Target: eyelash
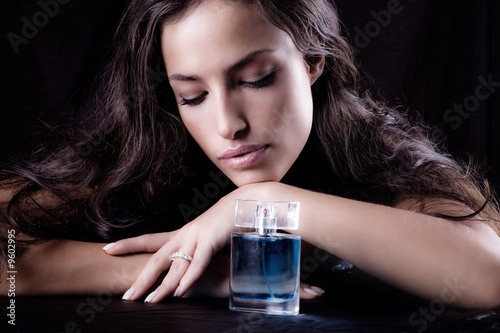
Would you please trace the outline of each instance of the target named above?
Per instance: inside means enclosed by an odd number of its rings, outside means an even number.
[[[190,99],[186,99],[182,97],[181,96],[181,100],[180,105],[194,105],[192,106],[198,105],[203,101],[206,95],[208,95],[208,92],[204,92],[204,93],[194,98]]]
[[[261,89],[273,83],[276,75],[276,70],[274,70],[262,78],[256,81],[251,82],[247,82],[243,81],[238,84],[240,85],[246,86],[253,89]],[[208,94],[208,92],[204,92],[204,93],[194,98],[190,99],[186,99],[181,97],[180,105],[196,106],[200,104]]]
[[[257,81],[251,82],[240,82],[240,85],[244,85],[250,87],[250,88],[259,89],[263,88],[271,84],[274,80],[276,72],[276,70],[273,70],[273,71]]]

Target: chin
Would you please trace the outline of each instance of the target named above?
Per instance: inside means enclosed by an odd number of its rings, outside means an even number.
[[[251,171],[247,171],[242,173],[247,173],[249,174],[244,174],[228,176],[238,188],[242,186],[256,183],[269,182],[278,182],[282,179],[284,175],[273,175],[265,174],[267,175],[262,174],[256,175],[258,174],[251,174]]]

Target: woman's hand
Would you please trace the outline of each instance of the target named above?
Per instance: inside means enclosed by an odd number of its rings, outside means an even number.
[[[161,276],[168,270],[168,272],[160,285],[146,297],[146,302],[159,302],[171,294],[175,297],[188,296],[201,293],[207,295],[218,297],[228,297],[229,265],[229,255],[224,253],[216,256],[212,262],[215,272],[206,272],[199,284],[201,288],[193,288],[192,292],[188,293],[190,289],[202,275],[216,253],[226,245],[230,243],[230,233],[237,230],[234,224],[234,203],[236,198],[248,198],[253,195],[241,188],[226,196],[199,217],[178,230],[172,232],[144,235],[118,241],[103,248],[108,254],[118,255],[141,252],[156,252],[150,259],[138,278],[122,298],[126,300],[136,300],[144,296],[158,281]],[[323,295],[324,291],[320,288],[301,283],[300,293],[301,299],[313,299]],[[172,261],[170,256],[175,252],[182,252],[192,256],[192,262],[179,258]]]
[[[119,241],[104,248],[108,254],[115,255],[136,252],[156,252],[150,259],[138,278],[124,295],[123,300],[136,300],[143,296],[158,280],[161,275],[168,270],[168,272],[160,285],[146,297],[146,302],[157,302],[172,294],[176,297],[184,295],[201,276],[210,262],[213,255],[230,242],[230,233],[237,230],[234,224],[234,199],[230,196],[226,196],[200,216],[177,231],[166,233],[146,235]],[[171,255],[175,252],[180,252],[192,256],[192,262],[182,258],[171,259]]]
[[[197,282],[195,282],[192,288],[183,295],[188,297],[195,296],[202,296],[217,297],[221,298],[229,296],[228,280],[229,278],[229,254],[218,252],[212,259],[210,263],[210,267]],[[109,254],[118,255],[139,252],[156,252],[172,238],[172,235],[178,231],[168,233],[148,234],[132,238],[122,240],[115,243],[110,247],[106,247]],[[300,283],[300,299],[314,299],[323,295],[326,292],[321,288],[304,283]]]

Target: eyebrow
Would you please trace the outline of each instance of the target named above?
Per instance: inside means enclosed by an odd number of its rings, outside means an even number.
[[[257,58],[264,55],[274,52],[273,50],[269,49],[261,49],[263,50],[258,50],[250,53],[244,57],[228,67],[222,71],[224,74],[228,74],[237,70],[247,65],[252,62]],[[196,81],[202,79],[196,75],[190,75],[174,74],[169,76],[169,80],[182,81]]]

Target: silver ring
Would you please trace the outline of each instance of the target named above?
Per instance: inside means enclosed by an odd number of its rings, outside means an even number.
[[[190,262],[191,262],[193,258],[188,254],[181,252],[173,252],[171,256],[171,260],[175,260],[177,258],[181,258],[186,260]]]

